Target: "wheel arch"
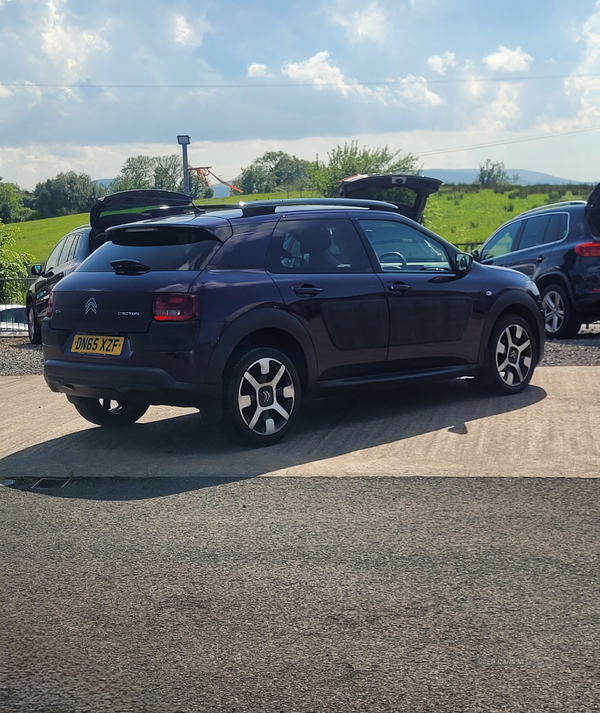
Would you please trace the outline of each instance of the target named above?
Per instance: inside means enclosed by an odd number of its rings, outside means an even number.
[[[536,284],[541,293],[549,286],[555,284],[565,289],[572,304],[574,298],[569,280],[561,272],[553,272],[551,273],[547,273],[540,277],[536,282]]]
[[[308,333],[302,325],[288,313],[276,308],[272,308],[254,310],[241,316],[225,329],[216,345],[208,366],[206,379],[207,383],[219,383],[227,367],[244,347],[268,346],[282,351],[293,360],[305,390],[316,381],[317,371],[316,355],[312,341]]]
[[[485,328],[480,350],[479,359],[480,363],[486,363],[487,352],[492,331],[499,320],[506,315],[512,314],[522,317],[531,327],[536,339],[536,363],[539,363],[543,355],[543,349],[545,338],[544,320],[539,308],[532,298],[525,294],[516,295],[508,293],[498,299],[490,312]]]

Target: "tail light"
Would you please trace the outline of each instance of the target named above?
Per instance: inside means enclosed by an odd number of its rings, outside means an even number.
[[[600,242],[596,242],[592,242],[582,243],[575,246],[574,250],[577,255],[584,257],[600,257]]]
[[[162,321],[186,321],[198,319],[200,313],[199,304],[197,296],[187,293],[155,293],[153,301],[153,316],[155,320]]]
[[[46,314],[44,315],[48,318],[51,318],[53,313],[54,293],[52,290],[49,293],[46,308]]]

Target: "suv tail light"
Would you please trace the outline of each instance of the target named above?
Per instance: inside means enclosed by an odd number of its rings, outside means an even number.
[[[578,244],[574,248],[575,253],[580,256],[585,257],[600,257],[600,242],[594,242],[590,242]]]
[[[46,307],[46,312],[45,316],[48,318],[52,317],[53,310],[54,294],[52,290],[49,293],[47,302]]]
[[[162,321],[186,321],[198,319],[200,314],[198,296],[187,293],[155,293],[153,301],[153,316],[155,320]]]

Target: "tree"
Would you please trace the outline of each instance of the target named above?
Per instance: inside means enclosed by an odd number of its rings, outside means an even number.
[[[418,158],[410,153],[403,155],[400,150],[392,152],[387,145],[381,148],[358,147],[358,142],[353,141],[349,144],[339,145],[328,154],[328,163],[323,163],[318,161],[313,165],[312,178],[315,189],[325,197],[336,197],[339,183],[343,178],[358,174],[399,173],[414,174],[418,169]]]
[[[24,303],[26,288],[26,281],[19,279],[27,277],[27,264],[34,262],[34,257],[26,253],[19,253],[13,249],[14,241],[13,232],[0,222],[0,303]]]
[[[140,155],[128,158],[125,162],[118,176],[110,185],[110,192],[137,189],[158,189],[183,192],[183,174],[181,157],[176,154],[155,157]],[[213,192],[211,188],[207,187],[202,178],[192,171],[190,177],[191,198],[212,197]]]
[[[311,163],[280,151],[275,152],[267,152],[258,158],[249,166],[243,169],[235,185],[246,194],[257,193],[267,193],[285,190],[308,190],[310,186]]]
[[[134,157],[129,157],[125,162],[118,176],[110,185],[110,191],[113,192],[136,189],[146,189],[154,187],[156,162],[155,158],[149,156],[139,155]]]
[[[487,159],[484,164],[479,166],[479,171],[474,183],[484,188],[502,188],[508,186],[511,182],[504,166],[504,163],[500,161],[494,163],[491,159]]]
[[[0,176],[0,221],[7,223],[17,222],[24,219],[31,211],[24,207],[22,193],[16,184],[9,183],[4,183]]]
[[[37,184],[34,193],[34,207],[43,218],[88,212],[100,196],[106,193],[103,187],[94,183],[89,175],[83,173],[77,174],[73,171],[59,173],[56,177]]]

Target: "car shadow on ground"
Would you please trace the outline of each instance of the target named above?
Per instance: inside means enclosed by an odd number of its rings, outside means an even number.
[[[108,478],[121,481],[127,499],[145,498],[150,491],[154,496],[215,485],[277,472],[288,475],[308,474],[306,468],[313,468],[310,474],[329,475],[342,474],[327,463],[328,459],[349,455],[388,444],[395,444],[420,435],[445,430],[462,437],[469,431],[466,423],[529,407],[545,398],[547,393],[540,387],[530,386],[522,393],[508,397],[492,396],[483,393],[468,379],[433,385],[408,387],[379,393],[348,394],[312,401],[305,405],[292,433],[280,443],[268,448],[254,449],[236,445],[217,428],[202,425],[200,414],[189,414],[138,424],[119,430],[92,427],[24,449],[0,460],[0,476],[27,479],[21,485],[28,487],[39,477],[70,478],[73,483],[86,478]],[[71,485],[62,489],[39,491],[48,495],[70,497]],[[165,484],[157,491],[156,484],[149,488],[143,482],[149,478],[160,478]],[[94,488],[87,483],[83,497],[93,497]],[[344,467],[352,469],[354,461],[346,458]],[[378,472],[375,463],[368,472]],[[397,457],[402,460],[401,448]]]

